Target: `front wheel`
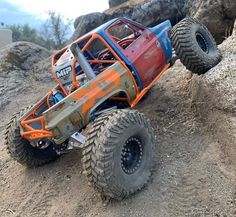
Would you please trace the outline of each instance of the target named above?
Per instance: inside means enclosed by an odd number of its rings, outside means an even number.
[[[142,114],[133,110],[115,110],[112,112],[106,113],[97,118],[93,123],[88,133],[88,139],[83,152],[83,157],[82,161],[84,170],[90,183],[100,192],[112,198],[121,199],[126,197],[141,189],[149,180],[152,172],[153,160],[155,153],[154,149],[156,144],[153,130],[148,119]]]
[[[184,19],[174,26],[171,36],[172,43],[176,53],[180,60],[186,67],[188,69],[194,73],[198,74],[202,74],[206,72],[217,64],[218,64],[221,59],[221,55],[216,45],[216,43],[210,32],[208,31],[206,27],[195,19],[189,17]]]
[[[21,164],[26,166],[29,167],[34,167],[41,166],[51,161],[55,160],[58,156],[56,152],[53,148],[52,144],[49,140],[45,142],[45,147],[40,149],[32,146],[29,141],[21,137],[20,133],[19,120],[22,116],[24,114],[27,112],[28,108],[22,110],[14,115],[13,116],[7,126],[5,133],[5,143],[9,152],[11,157]]]

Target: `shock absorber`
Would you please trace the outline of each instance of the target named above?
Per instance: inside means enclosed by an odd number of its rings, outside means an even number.
[[[61,93],[60,94],[57,90],[53,90],[52,95],[49,100],[51,105],[53,106],[54,105],[59,102],[64,98]]]
[[[53,90],[53,95],[56,99],[58,103],[60,101],[65,97],[61,96],[63,95],[58,92],[59,91]]]

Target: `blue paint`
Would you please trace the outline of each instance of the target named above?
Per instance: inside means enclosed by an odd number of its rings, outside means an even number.
[[[122,19],[123,20],[127,20],[132,23],[138,26],[142,27],[140,24],[125,18],[115,18],[102,25],[91,31],[82,37],[84,38],[89,35],[96,33],[100,35],[110,46],[121,59],[125,62],[128,67],[132,72],[136,80],[139,90],[142,90],[143,88],[142,82],[138,72],[137,71],[133,64],[128,59],[114,44],[112,40],[106,35],[105,30],[108,28],[118,20]],[[156,26],[151,28],[148,28],[158,39],[164,52],[166,58],[166,62],[170,61],[172,57],[172,47],[171,42],[168,35],[168,31],[172,28],[169,20],[167,20]],[[88,41],[90,39],[87,39],[80,44],[80,47]],[[78,66],[77,65],[76,70],[77,72],[81,70],[82,69]]]
[[[92,34],[97,33],[101,31],[103,31],[116,21],[120,18],[115,18],[111,20],[92,30],[86,34],[81,37],[84,38],[89,35]]]
[[[131,70],[134,75],[135,78],[138,86],[140,91],[143,87],[141,79],[135,67],[134,66],[126,57],[114,44],[107,35],[106,36],[105,29],[106,29],[116,21],[120,19],[118,18],[116,18],[108,22],[97,28],[97,32],[96,33],[103,37],[106,42],[110,45],[115,52],[126,64]]]
[[[50,105],[52,106],[56,104],[57,102],[55,97],[53,96],[52,95],[49,99]]]
[[[62,100],[64,98],[59,92],[55,92],[54,94],[53,92],[54,97],[56,98],[58,102]]]
[[[64,97],[61,95],[63,94],[61,94],[55,90],[54,89],[53,94],[49,99],[51,105],[54,105],[61,101]]]
[[[170,39],[168,35],[168,33],[171,29],[172,28],[171,24],[169,20],[167,20],[153,27],[148,29],[158,38],[158,39],[164,52],[167,61],[168,63],[171,59],[172,55],[172,47]]]

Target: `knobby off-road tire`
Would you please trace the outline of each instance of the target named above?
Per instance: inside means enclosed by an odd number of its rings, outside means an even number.
[[[38,149],[32,146],[31,145],[29,141],[21,137],[20,133],[19,122],[20,117],[26,113],[29,108],[29,107],[13,115],[10,121],[7,125],[5,133],[5,146],[6,144],[8,150],[11,157],[21,164],[28,167],[34,167],[41,166],[51,161],[55,160],[58,156],[51,145],[44,149]]]
[[[221,59],[221,55],[218,49],[215,41],[211,34],[206,27],[195,19],[188,17],[183,20],[173,27],[172,31],[171,36],[172,43],[176,53],[180,60],[186,67],[188,69],[197,74],[203,74],[213,67],[218,64]]]
[[[89,183],[91,184],[102,194],[118,200],[122,199],[141,189],[149,180],[151,176],[153,165],[153,158],[155,154],[155,145],[156,145],[154,133],[149,120],[142,114],[133,110],[116,110],[104,114],[99,117],[93,122],[89,131],[88,132],[88,137],[83,154],[82,162],[84,171],[87,176]]]

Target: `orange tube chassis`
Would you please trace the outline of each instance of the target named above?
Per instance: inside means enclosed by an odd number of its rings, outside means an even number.
[[[53,91],[50,91],[42,100],[33,107],[30,111],[22,117],[20,121],[21,127],[21,136],[29,141],[44,138],[51,138],[55,136],[55,132],[47,129],[47,121],[44,114],[38,117],[34,117],[41,106],[46,106],[47,108],[46,110],[50,108],[49,98]],[[87,43],[83,47],[82,51],[85,51],[91,43],[94,38],[99,38],[106,46],[114,56],[117,60],[100,60],[96,59],[87,61],[90,63],[94,62],[101,63],[108,62],[112,63],[119,62],[128,72],[134,86],[136,94],[136,96],[131,99],[130,98],[111,96],[108,98],[111,100],[120,100],[127,101],[132,109],[150,89],[160,78],[167,69],[169,68],[170,64],[165,65],[162,70],[153,80],[147,87],[140,91],[137,85],[133,74],[123,61],[119,57],[112,49],[104,39],[100,35],[96,34],[86,36],[77,40],[76,43],[90,36],[91,37]],[[73,80],[72,85],[68,93],[62,85],[57,78],[53,72],[54,79],[58,82],[56,83],[60,84],[55,88],[63,94],[65,98],[69,97],[76,100],[83,98],[82,90],[77,93],[71,91],[79,89],[79,84],[76,78],[76,74],[75,70],[76,60],[74,59],[72,67],[73,73]],[[52,65],[56,63],[57,61],[56,57],[61,53],[65,52],[69,47],[70,45],[63,49],[58,52],[52,59]],[[104,75],[98,84],[102,84],[104,78],[106,82],[113,82],[112,78],[107,77],[110,72],[104,74]],[[91,101],[84,100],[85,107],[84,105],[85,110],[91,108]],[[41,126],[41,129],[36,129],[30,125],[34,124],[36,123]],[[92,82],[98,78],[96,77],[90,82]],[[97,100],[94,98],[93,103]],[[114,70],[113,73],[117,73]],[[120,79],[117,76],[116,79]],[[99,87],[97,90],[100,91]],[[116,80],[113,81],[116,82]]]

